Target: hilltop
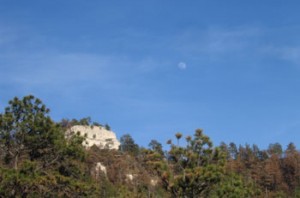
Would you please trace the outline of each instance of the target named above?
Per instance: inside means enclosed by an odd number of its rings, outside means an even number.
[[[141,148],[128,133],[121,137],[119,142],[109,126],[91,122],[91,118],[84,118],[79,121],[75,119],[70,120],[64,119],[60,122],[54,122],[49,115],[49,109],[40,100],[30,95],[23,98],[13,98],[0,116],[0,197],[300,197],[300,154],[295,145],[291,142],[285,151],[279,143],[271,144],[267,150],[261,150],[255,145],[237,146],[233,143],[215,146],[208,136],[200,129],[196,129],[193,136],[182,137],[182,133],[178,132],[175,134],[176,144],[171,139],[166,142],[170,147],[164,152],[160,143],[154,139],[149,143],[149,148]],[[181,146],[181,141],[185,141],[185,146]]]

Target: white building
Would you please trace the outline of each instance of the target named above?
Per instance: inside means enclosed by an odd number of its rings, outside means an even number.
[[[116,134],[112,131],[107,130],[103,127],[97,126],[88,126],[76,125],[72,127],[66,132],[66,137],[77,134],[83,137],[85,137],[85,141],[83,142],[83,146],[87,147],[87,148],[92,146],[95,145],[101,148],[115,149],[119,149],[119,147],[120,143],[116,137]]]

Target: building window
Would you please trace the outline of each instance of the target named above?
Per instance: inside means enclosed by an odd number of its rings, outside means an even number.
[[[94,140],[96,137],[95,133],[93,136]]]

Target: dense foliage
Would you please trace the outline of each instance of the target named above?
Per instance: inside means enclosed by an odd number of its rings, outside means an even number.
[[[169,140],[169,151],[163,151],[162,144],[155,140],[150,141],[149,148],[142,148],[137,145],[129,133],[120,137],[121,143],[120,150],[100,149],[94,146],[86,150],[82,145],[84,138],[76,135],[69,139],[65,138],[64,132],[73,125],[80,125],[103,126],[96,122],[92,122],[89,117],[78,120],[74,119],[70,120],[64,119],[58,123],[54,122],[49,115],[49,109],[38,99],[33,96],[27,96],[21,99],[15,97],[0,115],[0,197],[300,197],[300,155],[293,142],[284,150],[279,143],[271,144],[267,150],[261,150],[255,145],[237,146],[233,143],[227,144],[223,143],[215,147],[209,137],[205,135],[201,129],[197,129],[193,136],[183,137],[182,133],[175,133],[176,145]],[[99,163],[107,169],[101,171],[97,167]],[[103,125],[109,130],[111,126]]]

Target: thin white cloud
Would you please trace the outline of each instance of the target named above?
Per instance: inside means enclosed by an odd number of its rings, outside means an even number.
[[[283,45],[280,43],[280,39],[273,35],[274,31],[280,32],[287,30],[274,29],[266,27],[260,27],[242,26],[240,27],[226,28],[216,27],[212,27],[205,29],[190,29],[179,35],[176,36],[177,40],[172,47],[185,56],[190,58],[199,59],[202,61],[212,61],[214,62],[228,60],[245,62],[246,61],[250,61],[252,62],[266,60],[282,60],[293,64],[300,65],[300,45]],[[271,44],[268,45],[264,44],[266,40]]]
[[[164,64],[157,61],[156,61],[152,58],[148,57],[144,59],[137,62],[136,61],[137,68],[140,72],[145,73],[152,72],[156,70],[162,65]]]
[[[267,56],[265,57],[270,57],[274,59],[280,59],[298,65],[300,65],[300,46],[282,46],[268,45],[270,46],[265,46],[261,47],[260,51],[262,55]]]
[[[62,81],[65,83],[70,83],[83,80],[90,77],[93,77],[103,68],[107,61],[104,57],[96,57],[83,54],[68,54],[64,55],[54,54],[34,54],[28,55],[24,54],[22,55],[18,54],[16,60],[10,60],[7,68],[4,72],[8,73],[9,77],[9,81],[17,83],[24,83],[28,85],[36,85],[57,84]]]
[[[187,30],[179,35],[177,35],[175,44],[173,47],[182,54],[192,57],[197,57],[201,56],[212,60],[216,60],[228,57],[228,54],[239,54],[239,55],[251,52],[251,50],[256,51],[256,42],[264,33],[263,29],[256,27],[245,27],[225,28],[221,28],[213,27],[205,29],[191,29]]]
[[[55,53],[43,52],[43,53],[17,54],[6,56],[6,64],[1,65],[0,82],[0,86],[6,85],[10,87],[16,87],[15,92],[24,93],[46,91],[61,94],[79,94],[89,90],[94,89],[100,92],[110,93],[113,95],[127,91],[129,92],[138,88],[141,85],[134,82],[151,72],[156,72],[158,68],[165,64],[156,62],[152,59],[136,60],[132,60],[128,58],[111,56],[107,56],[95,54],[73,53],[61,54]]]
[[[18,55],[11,57],[6,66],[2,66],[3,68],[0,75],[1,77],[0,86],[5,86],[9,88],[5,91],[9,94],[8,92],[12,92],[12,95],[26,94],[31,93],[52,93],[60,96],[69,97],[74,97],[83,95],[85,91],[94,89],[99,92],[104,92],[112,87],[120,86],[118,81],[114,79],[114,74],[110,71],[110,67],[115,67],[115,63],[108,57],[84,54],[65,54],[61,55],[53,53],[48,54],[28,54]]]

